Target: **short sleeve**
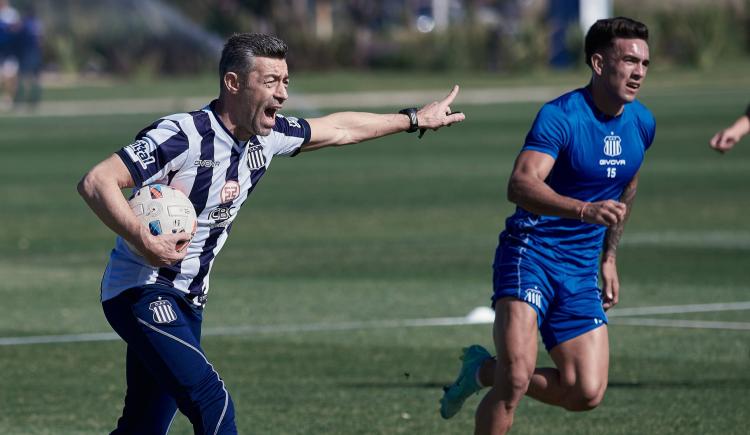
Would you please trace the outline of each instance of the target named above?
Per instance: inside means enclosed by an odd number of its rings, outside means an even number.
[[[311,133],[309,124],[304,118],[288,117],[277,115],[276,119],[276,123],[273,130],[271,143],[274,155],[287,156],[294,156],[298,154],[302,146],[309,142]]]
[[[530,150],[542,152],[557,158],[559,152],[565,148],[568,143],[570,135],[570,127],[563,111],[556,106],[551,104],[545,104],[539,112],[531,128],[526,137],[523,151]]]
[[[647,110],[641,117],[641,128],[643,133],[644,139],[645,149],[648,150],[652,144],[655,138],[656,126],[656,122],[654,116]]]
[[[127,167],[137,187],[149,184],[155,180],[165,178],[167,174],[182,167],[187,158],[189,143],[187,137],[176,122],[168,119],[161,119],[137,134],[134,142],[124,147],[117,152]]]

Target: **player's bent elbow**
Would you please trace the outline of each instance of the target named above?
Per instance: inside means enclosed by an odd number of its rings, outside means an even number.
[[[77,191],[79,195],[85,198],[90,197],[93,189],[94,182],[92,181],[91,172],[89,172],[77,183]]]

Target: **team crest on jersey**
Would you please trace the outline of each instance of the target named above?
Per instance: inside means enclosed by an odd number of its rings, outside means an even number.
[[[255,145],[248,148],[247,158],[247,162],[249,169],[254,170],[259,169],[265,166],[266,162],[265,157],[263,153],[263,149],[262,145]]]
[[[611,134],[604,138],[604,154],[607,156],[612,157],[620,155],[622,153],[621,140],[620,136],[614,135],[614,132],[609,133]]]
[[[221,204],[226,203],[232,201],[238,197],[240,193],[240,186],[238,182],[233,180],[230,180],[226,182],[221,191]]]
[[[170,323],[177,320],[177,316],[169,300],[160,299],[149,304],[149,308],[153,313],[153,319],[155,323],[161,324]]]
[[[155,162],[154,156],[150,154],[149,150],[148,141],[141,139],[125,147],[129,152],[133,158],[134,163],[139,163],[144,170],[147,169],[148,165]]]

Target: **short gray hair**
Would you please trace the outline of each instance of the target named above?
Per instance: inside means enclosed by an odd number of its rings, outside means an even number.
[[[228,72],[236,72],[242,74],[246,74],[252,69],[254,57],[266,57],[278,59],[285,59],[288,49],[287,44],[280,39],[272,35],[256,33],[239,33],[232,36],[228,39],[222,51],[221,59],[219,65],[220,79],[223,84],[223,77]]]

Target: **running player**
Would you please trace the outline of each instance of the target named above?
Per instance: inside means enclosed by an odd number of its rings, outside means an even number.
[[[543,106],[533,124],[515,164],[508,186],[508,198],[517,205],[516,212],[506,220],[506,229],[500,235],[494,263],[494,293],[492,299],[495,311],[494,336],[497,358],[492,358],[487,350],[477,345],[465,349],[458,379],[445,389],[440,411],[443,418],[451,418],[461,407],[465,399],[485,386],[492,386],[477,408],[475,427],[477,434],[504,434],[510,429],[517,406],[525,394],[543,402],[575,411],[590,410],[600,403],[607,387],[609,354],[606,310],[618,303],[619,284],[616,266],[616,250],[636,193],[639,168],[655,134],[655,121],[650,112],[636,99],[649,65],[648,29],[645,25],[626,17],[598,20],[590,29],[585,38],[586,61],[592,71],[591,80],[587,86],[565,94]],[[555,364],[555,368],[536,368],[538,330]],[[596,286],[599,268],[601,272],[602,290]]]
[[[421,107],[405,109],[398,114],[343,112],[309,120],[283,116],[279,113],[288,97],[287,45],[276,37],[259,34],[238,34],[227,40],[220,62],[220,97],[200,110],[163,117],[137,134],[134,142],[92,168],[80,182],[77,189],[98,217],[119,236],[102,280],[101,297],[106,319],[127,344],[127,390],[124,409],[114,434],[166,434],[178,409],[190,419],[196,434],[236,434],[233,403],[223,381],[204,354],[200,342],[202,312],[209,288],[209,272],[226,239],[240,208],[258,184],[275,156],[289,156],[326,147],[351,144],[399,132],[438,128],[464,120],[464,114],[452,114],[449,106],[459,92],[456,85],[444,100]],[[184,234],[152,236],[131,211],[120,190],[155,183],[169,184],[187,194],[197,211],[198,229],[192,240]],[[126,240],[144,255],[140,256],[128,247]]]

